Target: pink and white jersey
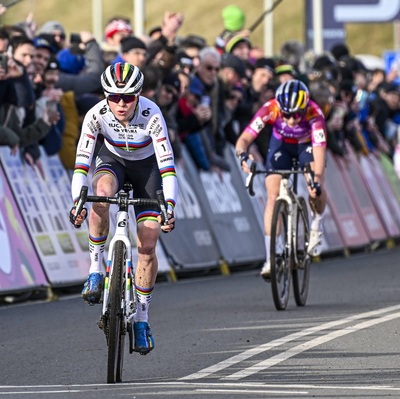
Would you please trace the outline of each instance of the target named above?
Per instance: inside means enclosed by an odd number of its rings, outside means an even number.
[[[140,96],[133,118],[125,128],[115,117],[108,106],[106,99],[102,100],[88,111],[83,121],[80,138],[77,148],[76,158],[71,190],[73,201],[79,196],[82,185],[87,185],[87,176],[93,157],[97,138],[100,133],[104,138],[104,143],[108,150],[122,158],[130,161],[141,160],[155,154],[162,179],[164,194],[169,207],[174,207],[178,191],[178,187],[174,163],[174,157],[164,118],[158,106],[153,101]]]
[[[321,110],[317,104],[310,100],[305,113],[297,126],[293,127],[289,127],[283,117],[279,105],[274,98],[264,104],[256,113],[244,131],[256,137],[267,124],[273,124],[273,134],[277,139],[287,143],[295,144],[312,142],[312,146],[326,146],[327,139],[326,132],[325,119]]]

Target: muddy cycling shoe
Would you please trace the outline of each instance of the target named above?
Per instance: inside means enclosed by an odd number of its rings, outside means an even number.
[[[310,237],[307,252],[309,255],[315,257],[320,255],[322,251],[322,239],[323,231],[321,230],[311,230],[310,233]]]
[[[135,322],[133,328],[134,332],[135,344],[135,351],[140,353],[141,355],[145,355],[151,351],[154,347],[154,340],[151,332],[150,325],[146,322]]]
[[[265,280],[268,282],[270,282],[271,266],[270,262],[269,260],[265,262],[260,272],[260,276]]]
[[[84,287],[81,293],[81,297],[90,305],[92,305],[100,303],[102,293],[103,289],[104,279],[102,273],[91,273],[88,277],[84,285]]]

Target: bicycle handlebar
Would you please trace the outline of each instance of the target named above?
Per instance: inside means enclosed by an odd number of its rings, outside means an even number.
[[[254,177],[258,174],[279,174],[283,176],[288,176],[292,174],[303,174],[305,173],[308,177],[310,186],[313,190],[315,188],[320,192],[319,186],[314,180],[314,173],[311,169],[310,163],[305,165],[305,170],[298,169],[288,170],[257,170],[257,164],[253,161],[250,166],[250,172],[246,179],[246,187],[250,195],[254,196],[255,194],[253,186]],[[316,194],[319,195],[321,194]]]
[[[112,197],[106,196],[88,196],[88,186],[82,186],[78,201],[76,205],[75,215],[71,218],[75,221],[77,216],[80,214],[83,209],[86,202],[102,202],[112,204],[116,204],[125,207],[129,205],[155,205],[159,207],[163,225],[168,221],[167,207],[164,196],[163,190],[157,190],[156,194],[157,198],[156,199],[144,198],[128,198],[127,192],[122,191],[118,192],[116,196]]]

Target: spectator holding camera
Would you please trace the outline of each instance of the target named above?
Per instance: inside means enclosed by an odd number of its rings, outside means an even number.
[[[85,66],[77,73],[61,72],[56,87],[61,88],[64,92],[72,90],[76,95],[80,95],[88,93],[101,93],[100,77],[104,67],[101,48],[91,32],[87,31],[81,31],[79,34],[80,43],[75,43],[71,46],[70,44],[70,57],[74,58],[75,54],[72,53],[79,48],[85,60]]]

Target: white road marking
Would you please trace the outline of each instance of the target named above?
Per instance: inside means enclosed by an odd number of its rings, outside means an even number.
[[[236,380],[247,377],[251,375],[271,367],[303,352],[310,349],[332,340],[349,334],[393,319],[400,318],[400,312],[396,313],[390,314],[377,319],[367,321],[335,331],[304,343],[263,361],[243,370],[222,378],[222,380],[229,380],[231,379]]]
[[[385,313],[396,311],[400,309],[400,305],[396,305],[390,307],[384,308],[355,315],[326,323],[312,327],[306,329],[286,336],[262,345],[252,348],[230,358],[192,374],[181,378],[178,380],[191,380],[205,378],[213,374],[250,358],[300,338],[341,325],[365,318],[370,318],[379,316]]]

